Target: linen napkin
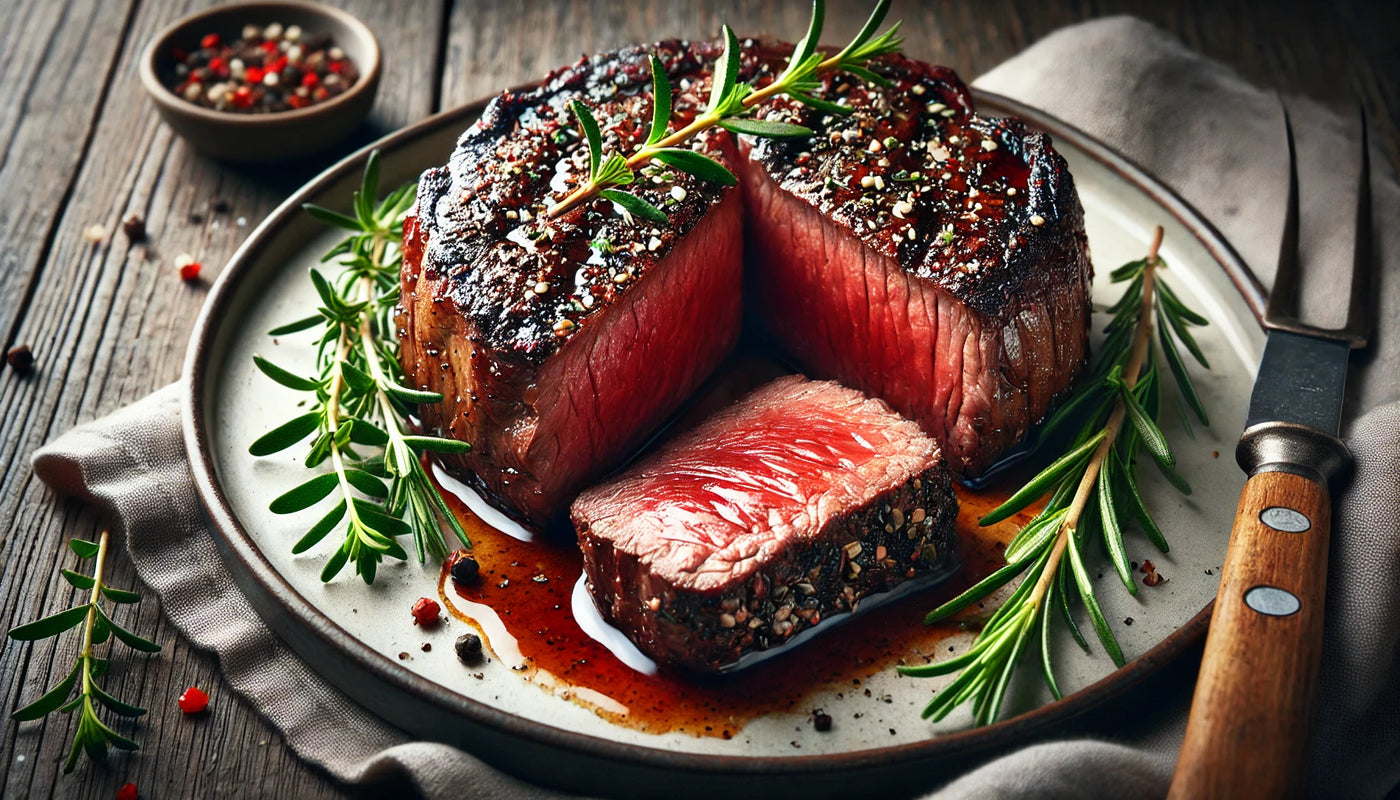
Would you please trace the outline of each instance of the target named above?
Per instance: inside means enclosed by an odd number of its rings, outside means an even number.
[[[504,775],[458,749],[410,740],[329,687],[265,628],[217,557],[211,527],[196,498],[183,448],[176,386],[167,387],[102,420],[82,425],[35,453],[34,471],[55,490],[83,498],[105,510],[122,535],[139,577],[160,597],[165,614],[194,644],[217,653],[227,681],[280,731],[294,752],[347,784],[374,787],[387,779],[408,780],[427,797],[557,798],[562,796]],[[1042,109],[1104,140],[1176,189],[1223,233],[1268,286],[1275,267],[1286,159],[1274,146],[1281,123],[1277,100],[1145,22],[1111,17],[1058,31],[981,78],[974,84]],[[1358,458],[1352,485],[1336,499],[1324,659],[1312,750],[1311,795],[1379,798],[1400,784],[1400,550],[1395,521],[1400,515],[1400,230],[1378,227],[1375,248],[1381,274],[1376,333],[1370,353],[1353,363],[1344,436]],[[929,785],[933,798],[1032,797],[1042,798],[1153,797],[1165,794],[1186,716],[1185,704],[1147,728],[1138,714],[1117,741],[1071,740],[1036,744],[1002,756],[944,787]],[[1343,118],[1307,100],[1290,99],[1303,182],[1304,259],[1348,252],[1354,177],[1334,162],[1354,135]],[[1375,220],[1400,219],[1400,192],[1385,158],[1373,154]],[[1304,286],[1305,293],[1346,291],[1334,280]]]

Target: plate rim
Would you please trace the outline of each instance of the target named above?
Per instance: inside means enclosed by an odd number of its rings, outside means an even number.
[[[746,756],[680,752],[571,731],[496,708],[419,675],[355,638],[304,598],[266,559],[238,520],[215,475],[210,429],[203,401],[209,362],[215,355],[214,341],[244,272],[250,268],[269,235],[299,214],[302,201],[361,168],[373,149],[394,149],[448,126],[464,124],[480,116],[491,97],[446,110],[395,131],[347,155],[298,189],[251,231],[214,282],[192,329],[181,378],[181,413],[185,447],[199,499],[214,524],[216,545],[239,587],[266,625],[319,675],[364,708],[417,737],[423,728],[404,723],[425,711],[446,713],[452,723],[439,734],[466,728],[506,735],[512,740],[623,765],[675,773],[783,776],[847,773],[911,763],[937,761],[1005,745],[1078,716],[1131,689],[1204,638],[1214,601],[1134,660],[1064,698],[992,724],[934,736],[921,741],[834,754],[790,756]],[[1143,193],[1190,231],[1232,281],[1257,320],[1262,316],[1264,292],[1235,250],[1213,225],[1175,192],[1107,144],[1052,115],[1005,96],[973,88],[977,110],[1011,114],[1077,148]],[[398,694],[369,708],[362,694],[349,687],[356,679],[376,681]],[[480,757],[519,771],[523,764],[488,756],[481,740],[470,737],[475,747],[454,741]],[[324,670],[316,664],[318,654],[336,653],[353,670]]]

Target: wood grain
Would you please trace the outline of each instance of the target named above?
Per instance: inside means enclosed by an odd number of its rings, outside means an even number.
[[[1242,797],[1280,798],[1300,796],[1305,783],[1306,755],[1320,660],[1332,499],[1326,487],[1312,479],[1284,472],[1266,472],[1250,477],[1241,495],[1184,740],[1169,796],[1175,800],[1209,800]],[[1283,508],[1302,513],[1307,530],[1276,530],[1260,520],[1265,510]],[[1261,614],[1259,602],[1248,603],[1249,594],[1272,589],[1290,593],[1301,605],[1290,613],[1288,604]]]
[[[384,79],[372,121],[335,153],[289,165],[257,169],[226,167],[193,154],[156,120],[135,76],[134,60],[153,31],[204,2],[197,0],[12,0],[0,36],[0,275],[0,329],[5,345],[30,344],[38,359],[38,371],[27,379],[0,368],[0,623],[6,628],[68,606],[74,595],[57,576],[67,537],[95,535],[100,522],[88,509],[52,498],[26,466],[33,450],[72,426],[127,404],[178,376],[188,333],[205,291],[176,280],[172,260],[181,251],[199,256],[210,278],[261,217],[299,184],[350,148],[427,114],[529,80],[595,49],[660,38],[711,35],[723,19],[742,31],[795,35],[807,18],[806,0],[760,3],[725,0],[627,4],[596,0],[420,0],[410,3],[340,0],[374,29],[387,53]],[[1400,14],[1393,5],[1354,0],[1335,4],[1120,0],[984,0],[978,3],[898,1],[892,15],[904,18],[910,54],[951,65],[970,79],[1062,25],[1110,13],[1133,13],[1157,23],[1261,85],[1305,93],[1342,107],[1364,98],[1379,142],[1395,163],[1400,147],[1400,50],[1392,42]],[[323,797],[340,794],[339,787],[295,757],[255,712],[226,690],[213,657],[193,650],[163,621],[154,599],[120,611],[119,621],[166,647],[158,657],[121,659],[110,680],[119,695],[143,700],[153,713],[133,729],[146,749],[64,777],[58,773],[71,722],[0,723],[0,795],[110,797],[121,783],[133,779],[147,796]],[[5,643],[0,648],[0,694],[6,714],[50,685],[75,654],[74,642]],[[851,36],[869,8],[866,0],[831,0],[826,40]],[[193,683],[211,691],[211,712],[199,720],[184,719],[173,706],[177,693]],[[149,219],[150,244],[129,246],[116,226],[133,209]],[[96,222],[114,233],[100,246],[82,242],[82,230]],[[113,563],[113,584],[133,585],[131,567],[119,556]],[[232,205],[227,215],[211,212],[215,197]]]

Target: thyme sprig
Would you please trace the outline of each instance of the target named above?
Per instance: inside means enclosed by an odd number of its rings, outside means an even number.
[[[98,703],[117,716],[135,718],[146,714],[146,709],[123,701],[103,690],[98,681],[107,671],[109,660],[95,656],[94,646],[103,644],[113,637],[135,650],[148,654],[159,652],[160,646],[127,630],[114,622],[98,602],[103,599],[116,603],[134,603],[141,599],[137,593],[108,586],[103,579],[108,550],[109,533],[103,530],[98,542],[76,539],[70,540],[69,546],[80,559],[93,558],[90,575],[63,568],[61,574],[73,588],[90,592],[88,602],[9,630],[8,637],[21,641],[32,641],[54,637],[83,624],[82,648],[69,674],[37,699],[12,713],[12,719],[23,721],[37,720],[55,712],[79,712],[78,722],[63,772],[71,773],[83,753],[93,762],[104,762],[110,747],[129,751],[139,749],[137,742],[116,732],[97,715]],[[69,700],[76,686],[79,694]]]
[[[1185,306],[1158,273],[1165,265],[1157,255],[1162,233],[1158,227],[1148,257],[1121,266],[1110,275],[1114,283],[1129,282],[1121,298],[1107,310],[1112,315],[1100,353],[1079,389],[1047,422],[1040,434],[1042,442],[1061,442],[1072,429],[1065,452],[1005,502],[978,522],[985,527],[1005,519],[1049,495],[1049,500],[1013,538],[1005,550],[1006,565],[926,616],[926,625],[949,618],[1024,574],[1022,581],[984,625],[968,652],[940,662],[898,668],[905,675],[924,677],[961,673],[937,693],[923,711],[924,718],[942,719],[958,707],[971,701],[976,724],[995,722],[1017,663],[1033,638],[1037,639],[1042,676],[1056,700],[1062,696],[1055,678],[1049,633],[1053,616],[1061,616],[1077,643],[1088,652],[1090,646],[1075,620],[1072,607],[1077,597],[1086,609],[1100,644],[1119,667],[1125,657],[1101,608],[1082,555],[1091,538],[1101,540],[1126,590],[1136,596],[1137,587],[1124,545],[1124,530],[1134,520],[1151,543],[1165,554],[1169,545],[1145,504],[1138,483],[1138,454],[1143,451],[1175,488],[1189,495],[1191,487],[1175,472],[1176,458],[1157,422],[1162,408],[1162,360],[1173,377],[1179,400],[1207,425],[1207,415],[1176,346],[1179,341],[1203,367],[1210,367],[1188,328],[1207,324],[1207,320]]]
[[[352,216],[309,204],[303,209],[317,220],[352,233],[322,257],[322,263],[335,262],[344,269],[330,280],[314,268],[309,273],[321,303],[316,314],[269,331],[275,337],[320,327],[315,377],[304,377],[255,355],[255,364],[267,376],[282,386],[313,394],[310,409],[260,437],[248,448],[254,456],[265,456],[285,449],[314,434],[304,464],[314,470],[329,461],[332,470],[318,474],[273,500],[268,508],[279,515],[303,511],[333,495],[338,501],[292,547],[294,553],[306,552],[344,522],[342,543],[322,568],[321,579],[328,582],[350,561],[366,583],[372,583],[382,557],[408,558],[397,537],[412,534],[418,560],[445,558],[449,551],[439,520],[445,521],[460,542],[469,547],[468,537],[427,476],[420,457],[426,452],[465,453],[471,445],[457,440],[413,434],[407,418],[415,405],[440,402],[441,394],[410,389],[398,361],[392,314],[399,297],[400,246],[404,217],[414,201],[415,184],[402,185],[376,204],[380,156],[375,150],[368,160],[360,189],[354,195]]]
[[[882,33],[875,35],[888,11],[891,0],[880,0],[856,37],[838,53],[828,56],[817,50],[824,21],[824,0],[815,0],[807,33],[796,45],[785,70],[775,80],[760,89],[739,81],[740,43],[728,25],[721,26],[724,48],[714,67],[711,92],[706,109],[681,129],[668,134],[672,109],[672,90],[660,59],[650,56],[654,95],[653,114],[647,140],[629,156],[614,151],[604,155],[600,128],[590,108],[578,100],[570,105],[589,147],[589,179],[546,210],[546,217],[555,217],[598,195],[613,202],[631,214],[662,225],[668,221],[665,213],[635,194],[616,188],[634,183],[636,170],[654,160],[708,182],[731,186],[738,180],[723,164],[681,145],[704,131],[717,126],[733,132],[765,137],[810,137],[812,130],[795,124],[754,119],[748,116],[761,103],[783,94],[824,113],[848,115],[853,109],[814,96],[821,76],[833,72],[845,72],[878,85],[889,85],[887,80],[869,69],[870,61],[900,50],[899,21]]]

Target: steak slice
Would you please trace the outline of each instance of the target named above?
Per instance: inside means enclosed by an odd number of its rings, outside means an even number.
[[[827,78],[819,90],[824,99],[851,107],[850,115],[826,114],[782,98],[765,107],[759,116],[808,126],[817,133],[812,139],[740,140],[750,271],[749,306],[783,347],[812,376],[835,379],[885,400],[937,439],[956,474],[974,477],[1026,434],[1073,381],[1087,358],[1091,275],[1082,211],[1067,165],[1045,134],[1029,131],[1019,120],[986,118],[974,113],[971,94],[952,71],[895,56],[871,66],[892,82],[887,89],[844,75]],[[751,79],[765,83],[773,61],[751,64]]]
[[[448,164],[422,175],[416,207],[406,222],[398,325],[403,366],[413,386],[443,394],[444,401],[420,409],[426,429],[473,443],[469,454],[444,458],[446,468],[527,526],[539,528],[563,512],[579,488],[613,468],[667,418],[732,349],[739,333],[743,275],[740,195],[657,165],[645,169],[630,189],[668,214],[668,226],[633,218],[606,200],[596,199],[546,223],[541,216],[550,201],[587,178],[587,153],[567,103],[585,97],[603,129],[606,149],[626,151],[646,135],[652,100],[647,54],[658,54],[678,89],[674,106],[677,126],[693,115],[714,46],[673,42],[594,56],[550,76],[538,90],[499,95],[459,141]],[[691,143],[699,150],[732,166],[734,145],[726,132],[718,130]]]
[[[948,471],[933,440],[881,402],[834,383],[787,376],[767,384],[665,446],[617,478],[581,494],[572,507],[590,593],[602,614],[654,660],[701,671],[717,671],[735,664],[745,654],[777,647],[832,615],[853,610],[864,598],[952,566],[957,503]]]

